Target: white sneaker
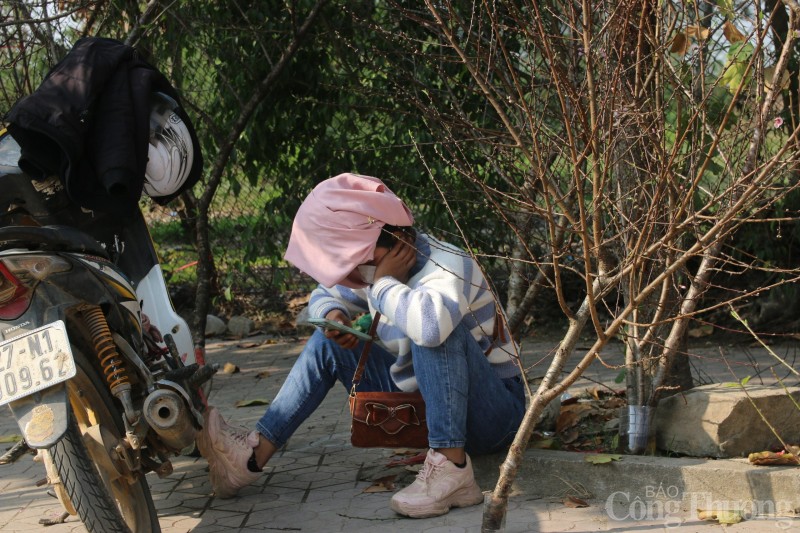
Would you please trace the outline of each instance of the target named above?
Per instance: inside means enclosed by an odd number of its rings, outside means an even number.
[[[261,472],[252,472],[247,467],[247,463],[259,441],[258,435],[256,431],[249,432],[245,429],[231,426],[226,423],[216,408],[211,407],[204,412],[204,429],[198,433],[197,442],[201,454],[207,459],[209,466],[209,477],[217,497],[225,499],[234,497],[241,488],[254,482],[261,476]]]
[[[447,513],[451,507],[464,507],[480,504],[484,497],[475,481],[470,457],[466,458],[466,466],[462,468],[457,467],[442,454],[430,448],[423,466],[413,483],[395,494],[391,499],[390,508],[400,514],[415,518],[422,518],[436,516]]]

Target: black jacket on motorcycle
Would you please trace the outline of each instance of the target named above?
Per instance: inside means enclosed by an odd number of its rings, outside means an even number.
[[[59,174],[71,200],[85,208],[109,213],[124,218],[135,213],[142,192],[148,153],[150,101],[152,92],[162,92],[180,102],[177,92],[159,71],[139,57],[136,49],[111,39],[88,37],[79,40],[68,54],[51,70],[35,92],[17,102],[7,116],[9,132],[21,147],[20,168],[35,179]],[[194,128],[181,107],[178,112],[189,130],[194,147],[193,166],[182,190],[172,195],[154,199],[159,203],[165,203],[196,183],[202,172],[202,157]]]

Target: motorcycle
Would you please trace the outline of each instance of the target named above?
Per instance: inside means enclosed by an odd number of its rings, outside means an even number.
[[[68,514],[78,515],[89,531],[152,532],[161,531],[146,476],[149,471],[165,477],[172,472],[170,457],[192,451],[197,433],[202,427],[205,396],[216,366],[206,364],[201,351],[195,352],[187,323],[174,311],[143,215],[120,226],[70,203],[57,177],[42,181],[32,180],[16,166],[20,148],[10,136],[0,130],[0,406],[9,405],[27,445],[36,450],[46,469],[48,482]]]

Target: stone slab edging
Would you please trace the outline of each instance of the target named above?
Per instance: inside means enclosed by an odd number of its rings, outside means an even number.
[[[742,459],[715,459],[675,458],[623,455],[620,460],[601,464],[586,462],[586,453],[546,450],[527,450],[513,486],[513,494],[545,498],[562,498],[568,494],[620,509],[620,513],[667,513],[670,509],[695,512],[699,509],[740,509],[750,514],[788,516],[800,509],[800,467],[778,466],[755,466]],[[482,490],[493,491],[506,453],[473,458],[476,478]]]

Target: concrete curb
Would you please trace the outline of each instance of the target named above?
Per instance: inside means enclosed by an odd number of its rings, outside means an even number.
[[[646,505],[650,502],[676,502],[684,510],[735,508],[749,510],[755,514],[794,515],[800,508],[800,468],[784,466],[757,466],[749,464],[745,459],[717,459],[671,458],[623,455],[621,460],[602,464],[592,464],[586,461],[587,454],[572,452],[545,450],[528,450],[525,454],[513,486],[513,492],[535,497],[562,497],[567,494],[597,500],[616,505],[627,505],[639,499]],[[499,475],[499,469],[506,457],[505,453],[474,458],[477,482],[484,491],[493,489]]]

